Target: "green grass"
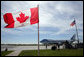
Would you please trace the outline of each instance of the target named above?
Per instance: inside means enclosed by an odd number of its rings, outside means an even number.
[[[40,56],[83,56],[83,49],[65,49],[61,50],[54,50],[56,51],[50,50],[40,50]],[[38,55],[38,51],[36,50],[24,50],[18,55],[21,56],[38,56],[37,53]]]
[[[14,51],[1,51],[1,56],[4,56]]]

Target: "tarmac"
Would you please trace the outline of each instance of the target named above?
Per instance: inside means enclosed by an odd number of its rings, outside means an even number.
[[[38,50],[38,46],[18,46],[20,47],[12,48],[8,48],[8,51],[12,51],[10,50],[14,51],[9,54],[5,56],[18,56],[22,50]],[[47,48],[44,46],[40,46],[40,50],[45,49]],[[51,46],[48,46],[47,49],[51,49]]]
[[[17,51],[19,50],[17,50],[5,56],[18,56],[22,50]]]

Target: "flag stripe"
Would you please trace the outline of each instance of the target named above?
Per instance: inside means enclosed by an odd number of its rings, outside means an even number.
[[[37,8],[33,8],[29,9],[31,10],[31,17],[30,21],[31,25],[37,23],[38,23],[38,8],[36,7]]]
[[[12,14],[13,13],[7,13],[3,16],[5,23],[10,24],[14,22],[14,20]]]
[[[14,28],[14,21],[13,23],[6,26],[4,27],[7,28]]]

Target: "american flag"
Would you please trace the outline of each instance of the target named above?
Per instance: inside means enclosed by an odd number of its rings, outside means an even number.
[[[72,26],[75,24],[75,20],[69,25]]]

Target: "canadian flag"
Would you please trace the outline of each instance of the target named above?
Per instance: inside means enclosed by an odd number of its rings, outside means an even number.
[[[36,8],[31,8],[28,10],[21,11],[14,13],[7,13],[3,15],[3,16],[5,23],[9,24],[8,25],[4,27],[7,28],[15,28],[24,26],[29,25],[31,25],[39,22],[38,11],[38,7],[34,7]]]

